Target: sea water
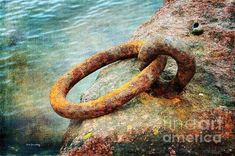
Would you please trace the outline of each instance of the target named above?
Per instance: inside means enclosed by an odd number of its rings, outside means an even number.
[[[0,0],[0,155],[10,154],[29,155],[27,154],[48,155],[48,154],[55,155],[59,150],[63,137],[70,120],[58,116],[52,109],[49,102],[49,95],[51,87],[57,78],[73,66],[101,50],[103,50],[127,41],[135,30],[144,22],[150,18],[163,4],[163,0]],[[79,101],[81,92],[90,86],[95,80],[97,72],[86,78],[76,85],[69,94],[69,100],[75,101]]]

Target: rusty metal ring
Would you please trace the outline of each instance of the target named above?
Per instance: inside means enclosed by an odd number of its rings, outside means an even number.
[[[162,56],[158,57],[136,76],[126,83],[120,87],[110,92],[106,95],[99,97],[98,99],[81,103],[74,103],[66,100],[66,96],[71,88],[79,81],[91,73],[100,68],[104,66],[114,62],[118,60],[137,57],[141,47],[142,47],[143,43],[141,40],[136,42],[132,42],[118,46],[94,55],[90,58],[79,64],[65,74],[57,80],[52,88],[50,95],[50,102],[55,112],[62,116],[66,118],[75,119],[85,119],[92,118],[104,115],[114,111],[117,108],[121,106],[142,92],[143,92],[150,88],[151,86],[156,80],[164,69],[166,64],[166,57]]]
[[[168,81],[161,81],[160,79],[156,80],[156,81],[151,88],[151,90],[154,96],[163,96],[169,98],[173,97],[183,91],[183,90],[195,74],[196,66],[194,57],[187,51],[180,49],[175,48],[170,44],[160,39],[152,41],[145,43],[145,44],[142,48],[138,56],[139,60],[143,62],[143,64],[142,69],[147,64],[153,60],[161,55],[167,55],[172,57],[176,62],[178,66],[178,70],[176,75],[172,80]]]

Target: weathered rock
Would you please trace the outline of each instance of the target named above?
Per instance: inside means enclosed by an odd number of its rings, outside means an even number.
[[[195,155],[211,155],[234,154],[235,146],[234,148],[235,140],[234,132],[235,126],[235,112],[233,108],[235,103],[235,49],[234,51],[235,40],[234,21],[235,3],[230,0],[209,1],[207,0],[177,0],[167,2],[150,20],[142,25],[134,34],[130,40],[145,40],[143,41],[153,40],[160,36],[165,38],[166,42],[171,43],[174,47],[187,49],[195,56],[197,64],[197,71],[193,79],[188,85],[183,93],[172,99],[166,99],[162,97],[154,97],[147,93],[143,93],[129,102],[123,107],[116,111],[110,114],[96,118],[82,121],[72,121],[65,135],[64,144],[60,151],[62,155],[125,155],[160,155],[164,154],[173,155],[186,155],[190,154]],[[105,94],[123,84],[129,80],[139,72],[136,59],[132,59],[115,63],[101,71],[96,81],[82,96],[82,101],[93,99]],[[173,61],[169,61],[168,67],[163,75],[164,78],[171,78],[176,69],[176,67]],[[195,23],[199,24],[204,31],[196,35],[192,34],[192,30]],[[181,141],[173,138],[177,136],[181,137]],[[211,141],[207,142],[206,137],[211,137]],[[183,48],[181,42],[187,43]],[[194,137],[193,141],[186,137]],[[166,139],[171,135],[172,140]]]

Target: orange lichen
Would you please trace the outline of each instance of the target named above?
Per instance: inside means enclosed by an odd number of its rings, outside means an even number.
[[[160,105],[169,105],[169,106],[173,105],[173,106],[181,102],[183,100],[178,97],[175,97],[171,99],[164,98],[160,97],[155,97],[145,92],[145,93],[140,94],[140,99],[143,104],[150,104],[152,103]]]

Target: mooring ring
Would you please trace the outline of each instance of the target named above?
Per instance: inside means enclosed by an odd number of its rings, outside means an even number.
[[[84,119],[93,118],[107,114],[113,111],[141,93],[148,90],[157,80],[161,73],[164,69],[166,65],[166,57],[161,55],[167,55],[173,57],[176,61],[178,65],[178,71],[175,78],[167,84],[159,85],[155,90],[156,93],[160,93],[165,92],[165,94],[171,94],[168,92],[180,92],[187,84],[190,80],[194,74],[195,70],[195,63],[194,58],[187,54],[171,47],[170,45],[164,45],[156,43],[151,45],[145,44],[141,41],[136,42],[130,42],[110,49],[96,54],[91,57],[73,68],[58,79],[52,88],[50,95],[50,101],[53,109],[60,115],[66,118],[75,119]],[[97,99],[85,102],[79,103],[74,103],[65,99],[70,89],[79,81],[91,73],[102,67],[114,62],[120,60],[137,57],[141,48],[141,54],[147,53],[153,53],[155,56],[154,60],[142,71],[125,84],[101,97]],[[157,83],[160,83],[159,79]],[[165,88],[170,87],[172,88]]]
[[[154,59],[162,55],[166,55],[171,57],[176,61],[178,68],[177,73],[173,79],[169,81],[163,81],[159,79],[156,80],[156,81],[151,88],[151,90],[154,96],[163,96],[169,98],[173,97],[183,91],[183,90],[195,74],[196,66],[195,60],[194,58],[189,52],[182,49],[178,49],[174,47],[170,44],[158,38],[158,40],[154,40],[146,43],[142,47],[138,57],[141,61],[146,63],[150,62]]]
[[[93,118],[107,114],[114,111],[117,108],[121,106],[142,92],[146,91],[154,82],[163,70],[166,64],[166,57],[159,57],[152,62],[149,66],[136,76],[126,83],[120,87],[97,99],[81,103],[74,103],[66,100],[66,96],[70,89],[79,81],[91,73],[100,68],[104,66],[119,60],[137,57],[139,51],[144,42],[138,42],[132,42],[119,46],[110,49],[106,51],[102,52],[96,54],[90,58],[79,64],[59,78],[56,82],[52,88],[50,95],[50,102],[55,112],[62,116],[66,118],[75,119],[84,119]]]

